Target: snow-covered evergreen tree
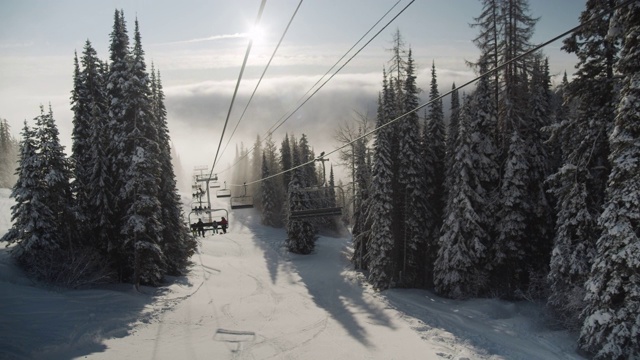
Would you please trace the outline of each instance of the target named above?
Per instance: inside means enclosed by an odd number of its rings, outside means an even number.
[[[492,248],[492,260],[490,264],[493,274],[493,290],[498,291],[501,296],[512,297],[524,282],[526,269],[525,257],[526,251],[526,242],[532,241],[527,230],[527,217],[532,209],[528,200],[527,191],[529,165],[524,142],[517,131],[513,131],[511,139],[511,145],[507,157],[499,196],[500,200],[497,217],[499,219],[497,224],[498,232]]]
[[[308,164],[302,167],[303,171],[301,174],[302,178],[301,179],[304,187],[312,187],[318,185],[318,177],[316,172],[315,163],[311,162],[314,158],[313,152],[308,142],[307,136],[303,133],[300,138],[298,145],[300,160],[300,164]]]
[[[370,208],[369,212],[371,219],[371,238],[369,244],[369,270],[368,281],[377,289],[383,290],[392,286],[395,279],[394,264],[392,257],[394,242],[392,230],[393,199],[392,174],[391,141],[392,129],[388,126],[377,131],[374,146]],[[390,99],[386,73],[383,78],[383,90],[378,102],[376,129],[386,124],[388,110],[385,101]]]
[[[159,192],[160,148],[157,123],[152,110],[150,87],[137,19],[135,25],[134,43],[130,73],[125,90],[129,100],[129,108],[125,111],[121,128],[126,135],[123,155],[127,165],[122,175],[123,187],[119,194],[119,203],[122,207],[124,217],[120,233],[124,239],[118,250],[125,259],[125,276],[131,276],[134,284],[146,283],[156,285],[160,283],[166,272],[166,258],[161,249],[163,224],[159,223],[162,219],[161,206],[158,196]]]
[[[458,140],[458,134],[460,111],[460,103],[459,92],[454,83],[452,87],[449,122],[448,123],[446,137],[446,153],[445,162],[446,166],[445,173],[445,192],[444,197],[447,198],[449,190],[452,186],[452,182],[455,177],[453,170],[453,165],[455,161],[456,148]]]
[[[272,211],[273,217],[272,222],[275,227],[283,227],[283,206],[286,200],[286,193],[282,185],[282,174],[269,179],[273,188],[272,191]],[[267,166],[270,174],[276,174],[281,172],[281,166],[277,147],[273,141],[271,134],[266,137],[263,153],[266,155]]]
[[[369,212],[370,208],[369,202],[370,197],[371,177],[371,171],[366,161],[366,147],[364,138],[357,140],[354,146],[355,166],[355,180],[358,185],[356,194],[354,210],[354,220],[352,230],[353,244],[354,250],[352,260],[356,269],[364,270],[368,268],[368,244],[371,238],[371,220]]]
[[[487,258],[495,257],[495,252],[501,251],[500,245],[493,243],[496,230],[496,226],[498,206],[498,198],[500,179],[500,170],[498,149],[495,140],[495,136],[497,125],[497,111],[490,79],[484,76],[479,81],[471,102],[467,105],[472,108],[469,125],[471,157],[474,176],[478,181],[475,190],[479,200],[474,204],[479,220],[479,225],[484,231],[484,236],[480,238],[481,242],[487,245],[489,251]],[[478,64],[480,73],[485,73],[487,69],[486,60],[480,59]],[[497,265],[495,260],[488,260],[488,270]]]
[[[459,299],[477,296],[483,292],[487,284],[487,276],[485,268],[487,253],[487,245],[482,242],[486,237],[486,233],[481,224],[481,220],[478,214],[478,207],[483,206],[476,191],[478,182],[474,175],[470,135],[469,131],[470,107],[466,106],[461,109],[458,133],[458,139],[452,173],[456,174],[455,178],[451,180],[441,234],[438,254],[434,266],[434,281],[436,291],[443,296]]]
[[[112,238],[118,234],[116,227],[117,223],[115,212],[115,177],[111,153],[112,130],[109,125],[110,119],[106,111],[106,98],[104,104],[96,103],[91,107],[92,121],[89,137],[90,141],[90,156],[93,162],[90,172],[88,195],[87,213],[83,214],[86,221],[86,231],[91,234],[89,240],[93,242],[92,246],[103,254],[107,254],[110,246],[116,240]],[[106,88],[106,80],[103,75],[102,82],[103,88]],[[103,67],[100,73],[105,74],[105,70]]]
[[[277,185],[276,179],[270,175],[272,175],[269,168],[269,163],[267,159],[267,153],[263,151],[262,171],[261,178],[264,179],[261,183],[261,194],[262,212],[261,217],[263,225],[274,227],[278,225],[278,214],[276,211],[276,202],[277,198],[275,193]]]
[[[28,273],[32,274],[35,278],[47,281],[54,281],[60,276],[60,269],[55,262],[60,260],[59,254],[73,250],[76,239],[72,237],[72,230],[70,176],[70,170],[58,137],[58,133],[51,110],[47,114],[41,105],[41,114],[35,118],[36,130],[30,130],[26,122],[22,133],[23,139],[20,145],[20,160],[17,172],[18,178],[11,195],[17,202],[12,208],[12,227],[1,240],[18,244],[13,248],[12,254]]]
[[[640,3],[632,2],[617,9],[611,23],[610,36],[621,35],[623,42],[617,68],[622,76],[622,86],[619,103],[616,111],[615,126],[609,138],[610,150],[609,160],[612,166],[607,184],[605,208],[598,222],[604,231],[597,242],[596,254],[589,278],[586,284],[587,294],[586,298],[585,319],[579,340],[581,348],[594,354],[594,359],[640,359],[640,104],[638,100],[640,93]]]
[[[525,226],[535,226],[536,220],[533,210],[538,209],[533,204],[532,195],[533,189],[539,190],[541,186],[537,177],[532,177],[526,172],[519,171],[507,173],[506,165],[510,163],[508,157],[517,154],[525,154],[534,139],[539,139],[540,128],[530,120],[530,78],[534,56],[521,57],[521,55],[531,49],[531,39],[537,19],[530,17],[528,0],[504,0],[495,2],[485,1],[485,11],[496,6],[499,7],[496,18],[492,9],[486,13],[494,24],[485,29],[497,34],[497,42],[488,47],[480,47],[482,62],[478,63],[486,72],[495,62],[495,44],[497,48],[498,63],[506,65],[499,71],[499,76],[492,76],[492,81],[488,81],[490,103],[495,104],[497,90],[497,123],[493,134],[498,154],[496,162],[502,166],[500,184],[525,184],[528,191],[524,193],[518,193],[519,199],[510,198],[510,202],[515,201],[519,204],[526,204],[527,213],[519,213]],[[512,229],[501,227],[508,224],[514,225],[513,218],[507,219],[498,218],[494,223],[498,224],[495,233],[496,241],[502,241],[511,237]],[[542,241],[537,234],[532,233],[527,243],[518,245],[539,249]],[[514,287],[510,284],[503,284],[505,288],[501,291],[504,296],[513,296]],[[527,275],[520,278],[522,288],[529,289]],[[515,138],[522,140],[515,143],[523,145],[523,149],[513,149]],[[528,176],[521,179],[512,178],[506,179],[506,176]],[[526,261],[537,260],[537,252]],[[499,202],[498,208],[504,209],[505,205]],[[500,274],[500,270],[494,270],[493,274]],[[511,216],[503,211],[501,216]],[[508,201],[502,195],[500,201]],[[536,198],[545,196],[535,193]],[[545,276],[535,273],[538,278]],[[490,186],[496,186],[496,182]],[[499,83],[495,84],[496,78]],[[501,247],[496,245],[496,249]]]
[[[59,244],[48,234],[53,234],[54,213],[44,201],[47,196],[40,170],[39,147],[35,131],[30,128],[25,120],[22,132],[22,139],[20,143],[20,157],[17,172],[18,178],[12,190],[11,197],[15,199],[15,204],[11,208],[11,214],[12,226],[6,234],[0,239],[10,244],[18,244],[12,250],[12,255],[26,268],[30,270],[37,266],[44,254],[58,248]]]
[[[591,0],[586,2],[586,7],[580,16],[580,21],[586,25],[564,40],[562,49],[577,56],[579,61],[576,67],[576,72],[567,90],[569,98],[578,103],[577,113],[562,126],[561,131],[575,134],[573,146],[568,150],[567,159],[574,165],[588,170],[587,188],[593,208],[600,212],[604,201],[606,185],[610,167],[608,162],[609,146],[607,139],[613,126],[613,119],[615,115],[617,80],[614,74],[614,66],[618,58],[619,44],[619,36],[608,37],[610,13],[616,1],[603,1]]]
[[[284,172],[282,177],[284,193],[286,194],[288,192],[288,188],[291,178],[293,172],[289,171],[292,167],[292,155],[291,144],[289,140],[289,136],[287,132],[281,144],[280,151],[281,170]]]
[[[542,130],[551,124],[550,91],[550,79],[546,62],[539,56],[535,57],[532,66],[529,95],[529,118],[524,129],[524,138],[529,168],[527,172],[528,182],[528,197],[531,204],[531,212],[527,222],[529,238],[526,244],[527,262],[530,269],[530,277],[537,279],[547,277],[553,238],[554,213],[549,200],[544,182],[550,173],[550,163],[547,146]],[[531,285],[537,286],[535,282],[529,286],[532,291]]]
[[[129,207],[128,204],[123,203],[126,198],[122,192],[125,188],[125,175],[132,159],[133,149],[133,139],[131,139],[131,127],[133,123],[132,97],[129,91],[129,82],[131,78],[131,56],[129,48],[129,39],[123,14],[121,10],[115,10],[114,21],[110,45],[110,59],[109,70],[106,81],[108,113],[109,118],[106,125],[104,137],[109,140],[104,159],[108,176],[101,179],[111,178],[110,188],[104,193],[111,217],[105,224],[112,225],[113,233],[105,235],[107,242],[105,248],[122,278],[125,278],[127,260],[121,249],[124,247],[120,232],[124,225],[123,220]]]
[[[309,254],[314,250],[315,244],[315,231],[312,224],[305,219],[293,219],[289,218],[287,222],[287,236],[286,244],[288,251],[299,254]],[[304,185],[302,180],[304,171],[304,168],[298,167],[291,171],[291,178],[288,191],[288,204],[289,214],[294,211],[309,209],[309,202],[308,193],[303,191]],[[300,152],[294,141],[294,146],[292,150],[292,166],[295,167],[301,164],[300,156]]]
[[[105,235],[100,225],[100,218],[107,209],[100,206],[96,208],[91,205],[91,201],[100,201],[104,186],[110,182],[102,178],[99,182],[92,182],[93,175],[105,165],[104,153],[101,158],[97,157],[106,145],[104,140],[100,141],[97,135],[104,130],[107,113],[105,94],[105,83],[102,65],[91,43],[87,39],[81,59],[82,69],[75,58],[74,88],[72,92],[72,109],[74,113],[72,139],[73,141],[71,159],[73,163],[73,174],[74,180],[72,188],[75,195],[78,229],[81,238],[92,246],[98,248],[98,238]]]
[[[37,119],[36,137],[39,144],[39,153],[38,160],[39,172],[44,182],[45,196],[42,201],[51,209],[54,223],[51,227],[48,236],[52,236],[62,249],[73,249],[78,243],[75,219],[72,209],[72,196],[70,183],[71,175],[70,165],[64,152],[64,148],[60,143],[58,130],[50,107],[46,115],[41,107],[41,114]]]
[[[617,37],[607,38],[612,2],[588,1],[579,19],[587,24],[564,41],[563,49],[570,53],[575,53],[579,59],[575,76],[571,83],[563,80],[562,90],[567,108],[563,109],[564,113],[553,127],[552,138],[558,142],[561,152],[562,167],[548,179],[555,199],[557,221],[552,253],[550,271],[548,276],[551,292],[548,303],[563,319],[568,326],[581,322],[580,313],[584,308],[584,284],[592,265],[596,242],[602,231],[596,221],[603,209],[605,186],[610,167],[608,159],[609,149],[607,138],[613,123],[616,81],[613,75],[617,49]],[[604,17],[594,15],[604,13]]]
[[[556,130],[562,122],[566,121],[572,109],[571,100],[565,103],[566,95],[566,91],[569,85],[567,74],[565,70],[560,83],[549,91],[549,112],[550,124],[542,129],[542,134],[548,138],[545,141],[548,151],[548,162],[550,175],[559,170],[562,165],[562,148],[559,137],[556,134]],[[548,69],[548,58],[545,61],[545,68]],[[552,196],[550,201],[553,202]],[[551,193],[548,189],[550,195]]]
[[[161,247],[166,259],[168,275],[178,275],[185,271],[190,257],[195,253],[197,243],[190,235],[187,228],[183,226],[184,218],[182,213],[180,197],[172,160],[170,138],[164,102],[164,93],[159,70],[156,75],[152,65],[151,80],[152,117],[158,133],[159,159],[158,199],[161,207],[161,217],[160,222],[163,226]]]
[[[446,140],[443,105],[442,100],[439,94],[435,62],[432,65],[429,98],[430,103],[428,115],[425,118],[425,125],[423,141],[423,146],[429,149],[428,153],[432,158],[424,160],[430,162],[430,168],[425,170],[429,179],[428,183],[430,196],[428,201],[432,210],[435,222],[435,233],[431,231],[432,236],[438,236],[438,230],[444,208],[444,180],[445,176]]]
[[[501,73],[502,84],[498,85],[501,90],[499,101],[498,120],[499,135],[498,144],[502,154],[506,154],[509,150],[513,130],[521,131],[526,121],[528,94],[526,74],[531,70],[531,57],[516,58],[533,47],[530,42],[537,19],[533,18],[528,14],[529,10],[528,0],[503,0],[497,4],[500,8],[498,26],[501,33],[498,43],[498,63],[506,64]]]
[[[585,289],[584,284],[588,276],[595,253],[595,237],[599,232],[596,222],[597,218],[588,204],[588,194],[585,182],[577,179],[584,179],[585,173],[578,173],[578,168],[574,165],[566,164],[555,174],[548,179],[553,189],[553,194],[558,200],[556,207],[557,217],[553,249],[551,255],[548,279],[550,290],[550,294],[547,302],[565,326],[573,330],[578,327],[580,314],[584,308]]]
[[[251,153],[250,174],[248,179],[252,182],[260,179],[262,172],[262,164],[263,160],[262,151],[262,140],[258,134]],[[248,192],[253,195],[254,203],[254,207],[261,211],[263,210],[262,203],[261,186],[259,186],[259,183],[254,183],[248,186]]]
[[[404,210],[404,243],[400,265],[401,277],[400,281],[402,285],[412,287],[423,283],[424,274],[427,230],[424,225],[428,220],[426,201],[426,185],[424,181],[424,166],[421,152],[419,116],[414,110],[401,120],[399,127],[399,166],[398,181],[401,189],[400,194],[405,196],[403,200]],[[419,104],[414,65],[411,48],[409,50],[404,73],[405,77],[403,93],[403,112],[406,113],[417,108]]]
[[[432,65],[429,99],[430,103],[428,114],[425,110],[425,123],[422,134],[422,154],[424,170],[424,184],[426,195],[425,232],[426,236],[425,247],[423,251],[424,261],[424,284],[429,287],[433,287],[433,266],[438,250],[438,242],[446,198],[444,183],[445,179],[446,141],[443,106],[438,89],[435,61]]]
[[[330,167],[329,175],[328,188],[326,189],[327,205],[329,207],[340,207],[344,208],[344,204],[342,202],[338,206],[336,188],[335,177],[333,169],[333,164]],[[333,225],[333,230],[338,230],[337,224],[334,217],[331,221]]]
[[[503,287],[499,293],[503,296],[510,297],[515,296],[517,290],[522,291],[528,289],[529,275],[528,264],[511,257],[520,252],[526,247],[536,248],[535,244],[540,240],[536,237],[530,238],[524,238],[527,225],[533,222],[533,200],[529,190],[531,183],[529,176],[531,167],[526,140],[533,129],[529,128],[526,119],[528,118],[526,97],[528,92],[526,75],[519,73],[520,80],[512,82],[510,90],[506,91],[504,113],[501,121],[497,122],[503,126],[497,130],[500,135],[501,150],[502,174],[500,194],[496,205],[498,210],[495,233],[495,250],[503,253],[493,255],[500,259],[499,263],[511,269],[509,273],[500,271],[497,265],[493,271],[499,278],[494,280]],[[506,242],[510,242],[515,249],[508,250],[501,245]],[[518,264],[518,268],[509,267],[514,263]],[[505,135],[504,131],[509,131],[510,136]],[[516,212],[511,212],[506,209],[511,209]]]

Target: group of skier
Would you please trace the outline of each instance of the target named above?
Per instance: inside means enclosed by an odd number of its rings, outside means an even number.
[[[221,227],[220,228],[225,235],[228,225],[228,221],[223,216],[219,222],[215,220],[211,223],[212,229],[214,234],[218,234],[218,227]],[[201,217],[195,225],[194,223],[194,229],[197,235],[200,236],[200,234],[203,238],[205,235],[205,224],[202,220]]]

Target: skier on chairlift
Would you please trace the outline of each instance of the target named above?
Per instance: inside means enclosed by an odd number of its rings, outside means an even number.
[[[204,223],[202,221],[200,217],[198,221],[196,224],[196,226],[198,233],[202,235],[202,237],[205,237]]]
[[[227,219],[226,221],[225,217],[222,217],[220,222],[219,223],[222,229],[223,233],[227,234],[226,233],[226,232],[228,224]]]

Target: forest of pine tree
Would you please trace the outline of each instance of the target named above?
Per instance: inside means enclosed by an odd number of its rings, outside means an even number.
[[[453,83],[449,118],[445,126],[442,101],[439,96],[435,62],[432,67],[428,101],[422,124],[418,128],[415,76],[414,53],[405,46],[399,31],[394,34],[391,60],[382,77],[382,88],[379,95],[375,139],[371,149],[356,142],[353,149],[353,173],[357,183],[353,215],[353,267],[365,272],[371,285],[381,290],[393,287],[425,287],[449,298],[494,297],[516,300],[545,301],[560,325],[580,333],[580,348],[597,359],[623,359],[640,357],[640,290],[640,199],[640,154],[638,89],[639,63],[640,3],[619,1],[588,1],[580,20],[586,24],[564,41],[563,49],[579,58],[574,79],[565,78],[553,90],[548,60],[540,50],[520,57],[534,46],[530,41],[536,22],[526,0],[482,0],[482,11],[472,24],[480,34],[474,41],[481,53],[477,60],[468,64],[480,75],[505,63],[509,64],[478,80],[476,87],[461,98]],[[367,152],[373,155],[370,163],[365,162]]]
[[[313,252],[317,233],[336,234],[344,230],[342,219],[335,215],[321,215],[300,219],[290,217],[292,212],[319,209],[332,209],[341,208],[338,203],[336,190],[342,187],[336,186],[332,166],[327,174],[325,165],[316,165],[317,159],[305,133],[298,138],[286,133],[278,150],[270,134],[263,142],[259,136],[251,149],[245,149],[243,144],[236,152],[234,171],[231,176],[234,183],[254,182],[260,180],[252,186],[247,186],[248,195],[253,198],[253,205],[261,212],[261,224],[272,227],[284,227],[287,231],[287,247],[289,251],[301,254],[309,254]]]
[[[405,287],[429,289],[444,297],[460,300],[481,297],[544,302],[558,325],[579,333],[579,349],[595,359],[640,359],[640,86],[640,2],[623,0],[587,0],[580,18],[582,26],[563,41],[562,49],[578,58],[574,75],[553,87],[548,58],[541,50],[530,52],[537,19],[529,13],[529,0],[481,0],[481,12],[470,25],[479,32],[473,40],[480,54],[467,64],[477,75],[488,73],[463,92],[452,83],[447,118],[439,88],[436,62],[432,60],[426,106],[421,106],[417,56],[406,44],[399,29],[393,35],[390,60],[383,68],[372,139],[364,136],[369,130],[365,121],[339,135],[349,150],[341,155],[351,170],[350,194],[338,193],[332,166],[327,177],[323,156],[317,158],[307,136],[287,133],[277,146],[270,133],[251,148],[237,147],[232,183],[248,183],[263,225],[286,228],[286,248],[295,254],[313,254],[318,232],[340,232],[344,225],[339,217],[302,218],[291,215],[312,209],[351,206],[352,263],[376,290]],[[87,261],[88,281],[106,279],[158,285],[165,275],[183,272],[196,244],[182,224],[159,70],[147,71],[137,20],[131,46],[122,12],[116,10],[108,63],[100,60],[88,40],[80,60],[76,54],[72,103],[74,114],[72,157],[64,156],[51,110],[42,109],[33,127],[25,122],[19,147],[9,135],[6,122],[0,122],[1,146],[13,149],[19,161],[15,179],[2,172],[0,182],[15,182],[12,194],[17,204],[12,208],[13,226],[2,240],[17,244],[12,253],[35,277],[54,281],[69,270],[59,261]],[[4,150],[2,168],[13,159]]]
[[[132,47],[130,46],[123,12],[116,10],[111,38],[109,63],[101,61],[88,39],[80,60],[76,53],[71,107],[74,112],[71,156],[67,158],[61,145],[52,110],[46,112],[43,107],[31,126],[25,121],[20,144],[17,178],[11,195],[17,203],[12,207],[12,227],[2,240],[14,245],[11,253],[27,272],[37,279],[73,287],[103,282],[128,282],[136,284],[160,285],[166,275],[178,275],[185,272],[191,255],[195,252],[196,242],[185,226],[173,168],[164,97],[159,71],[147,71],[139,26],[136,20]]]

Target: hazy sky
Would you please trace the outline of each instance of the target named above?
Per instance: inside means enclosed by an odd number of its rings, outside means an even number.
[[[0,118],[7,119],[15,136],[19,136],[23,120],[30,120],[39,114],[39,105],[51,103],[63,143],[69,150],[72,114],[69,101],[72,84],[74,51],[82,52],[85,41],[89,39],[101,58],[109,59],[108,47],[115,9],[123,9],[131,36],[134,20],[138,17],[148,68],[153,62],[160,71],[165,92],[171,138],[186,169],[203,164],[211,165],[248,42],[246,35],[258,14],[260,0],[100,0],[0,0]],[[418,85],[423,89],[429,89],[431,62],[435,61],[441,92],[450,89],[453,82],[461,84],[475,77],[465,64],[465,60],[475,60],[479,53],[471,41],[478,33],[468,25],[481,12],[480,0],[417,0],[299,111],[273,135],[278,145],[285,132],[307,135],[316,152],[329,152],[338,146],[333,137],[335,127],[354,118],[354,112],[367,113],[373,118],[377,94],[381,86],[382,70],[390,56],[392,34],[399,29],[418,66]],[[397,0],[304,0],[254,99],[231,142],[217,171],[226,169],[238,143],[251,147],[257,134],[262,135],[288,112],[314,83],[394,4]],[[299,1],[295,0],[268,0],[262,18],[263,37],[255,42],[239,91],[223,145],[238,119],[277,42]],[[533,42],[540,43],[577,25],[585,0],[530,0],[530,15],[539,18]],[[574,57],[560,51],[561,41],[545,47],[553,73],[573,72],[576,61]],[[411,1],[401,0],[376,31]],[[420,96],[425,100],[429,93],[423,92]]]

